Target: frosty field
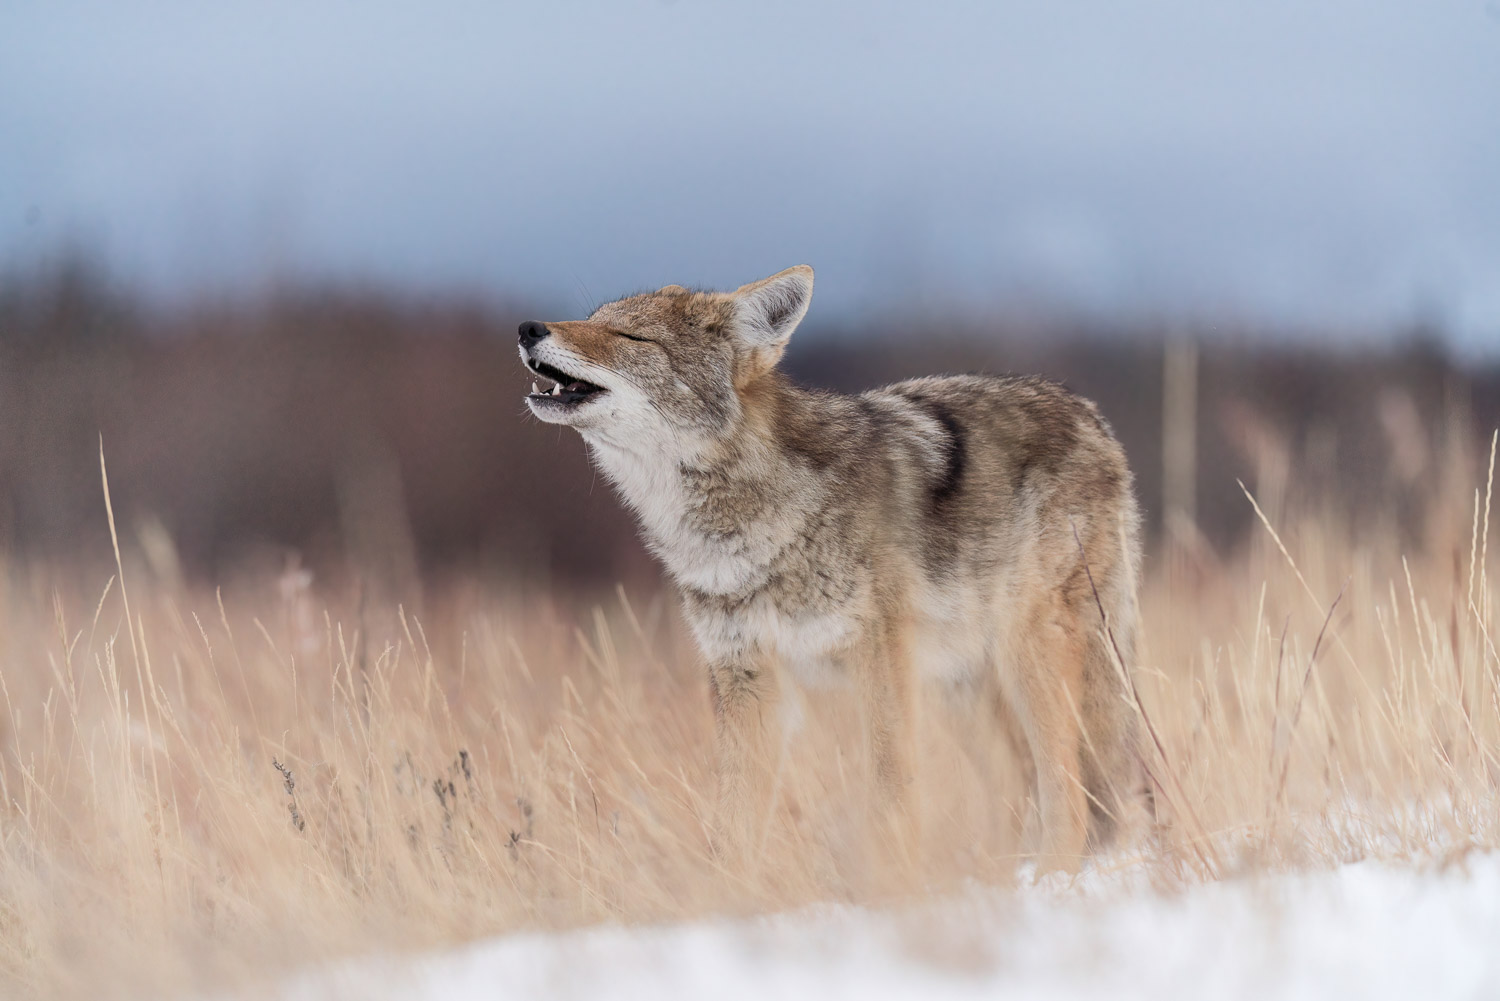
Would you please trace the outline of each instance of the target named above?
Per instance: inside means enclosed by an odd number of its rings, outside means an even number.
[[[1165,894],[1114,876],[1084,877],[1077,885],[1037,887],[1006,895],[974,888],[951,898],[888,913],[829,906],[777,917],[645,928],[608,927],[553,935],[518,934],[431,956],[355,961],[299,978],[281,996],[288,1001],[336,998],[474,999],[505,996],[569,999],[824,998],[829,999],[1112,998],[1384,998],[1493,996],[1500,987],[1500,857],[1464,855],[1417,867],[1362,862],[1327,872],[1248,876]]]

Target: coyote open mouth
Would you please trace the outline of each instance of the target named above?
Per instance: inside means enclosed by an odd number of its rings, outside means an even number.
[[[604,388],[575,377],[546,364],[527,357],[526,364],[535,373],[553,384],[550,389],[543,389],[534,379],[528,399],[535,401],[545,401],[552,404],[573,405],[599,393],[606,392]]]

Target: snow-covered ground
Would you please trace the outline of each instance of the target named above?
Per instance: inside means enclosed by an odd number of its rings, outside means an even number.
[[[298,978],[283,995],[289,1001],[317,998],[403,998],[460,1001],[494,998],[665,999],[1108,998],[1457,998],[1500,997],[1500,856],[1474,855],[1444,867],[1357,863],[1329,872],[1226,881],[1165,895],[1125,880],[1085,880],[1071,888],[1041,887],[1012,892],[982,890],[916,908],[890,912],[831,907],[766,918],[645,928],[603,927],[556,935],[518,934],[427,957],[354,962]]]

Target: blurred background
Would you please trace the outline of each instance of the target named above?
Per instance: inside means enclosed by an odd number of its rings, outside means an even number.
[[[406,5],[164,2],[13,4],[0,8],[0,556],[86,564],[110,558],[97,465],[102,433],[122,541],[165,575],[209,581],[250,568],[311,568],[321,581],[385,581],[400,596],[443,574],[583,585],[654,579],[656,573],[576,436],[525,418],[513,339],[519,319],[581,317],[601,301],[668,282],[727,289],[799,262],[817,268],[816,301],[786,360],[799,380],[848,390],[940,370],[1041,371],[1098,400],[1130,451],[1153,530],[1207,561],[1240,543],[1253,516],[1237,479],[1272,506],[1314,497],[1362,525],[1420,535],[1429,499],[1452,484],[1443,456],[1479,456],[1500,405],[1500,2],[1271,2],[735,3],[700,0]]]

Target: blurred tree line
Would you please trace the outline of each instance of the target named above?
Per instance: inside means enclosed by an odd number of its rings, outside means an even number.
[[[167,572],[212,579],[245,567],[306,565],[326,576],[422,577],[460,571],[530,582],[609,583],[654,575],[628,516],[589,466],[577,435],[529,419],[521,399],[529,380],[517,364],[513,331],[527,311],[517,305],[401,297],[370,289],[303,289],[168,308],[150,307],[78,257],[0,284],[0,556],[93,562],[110,556],[97,461],[102,434],[122,542],[138,546]],[[1131,455],[1151,529],[1211,555],[1242,540],[1253,515],[1236,481],[1244,481],[1272,512],[1293,504],[1328,504],[1370,528],[1420,535],[1432,497],[1453,489],[1468,492],[1500,413],[1500,360],[1466,368],[1447,355],[1431,332],[1413,331],[1364,340],[1364,347],[1315,347],[1313,339],[1120,327],[996,318],[991,324],[896,315],[873,328],[844,329],[811,321],[794,341],[785,365],[802,382],[851,391],[918,374],[963,371],[1042,373],[1098,401]]]

